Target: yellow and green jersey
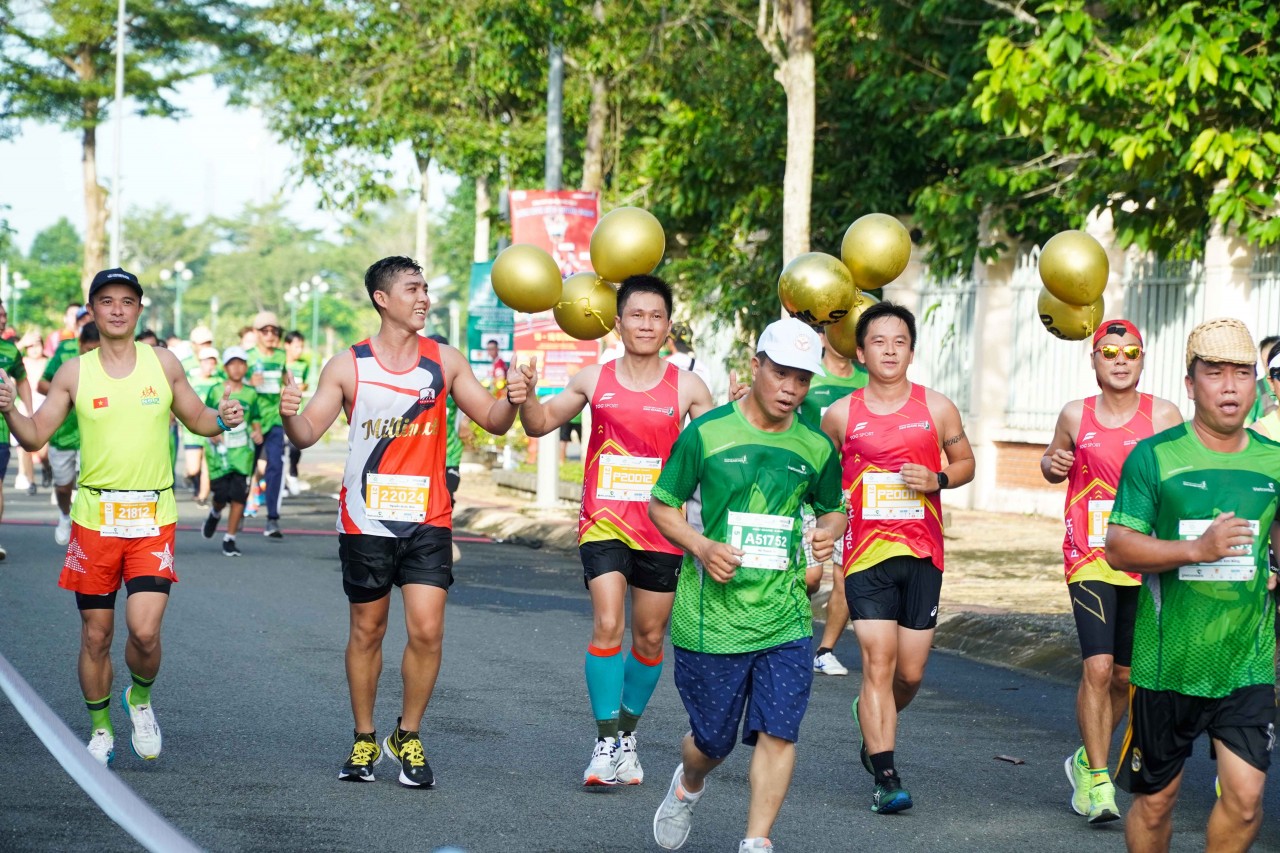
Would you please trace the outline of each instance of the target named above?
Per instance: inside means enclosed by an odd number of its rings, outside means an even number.
[[[0,369],[2,369],[17,382],[26,378],[26,371],[21,352],[13,342],[0,338]],[[10,431],[7,423],[0,419],[0,440],[7,444],[10,437]]]
[[[1124,464],[1110,522],[1164,540],[1197,539],[1219,514],[1231,511],[1254,526],[1254,540],[1248,552],[1206,564],[1195,564],[1160,573],[1146,574],[1140,594],[1134,642],[1131,682],[1145,688],[1210,698],[1223,697],[1244,686],[1274,683],[1275,607],[1267,587],[1269,534],[1280,497],[1280,444],[1247,431],[1248,446],[1238,454],[1217,452],[1204,447],[1188,422],[1139,442]]]
[[[808,503],[820,514],[844,510],[837,449],[825,435],[797,416],[788,430],[775,434],[752,426],[734,402],[705,413],[681,432],[652,492],[652,498],[680,508],[700,487],[703,533],[714,541],[731,544],[747,552],[733,578],[724,585],[707,576],[695,558],[686,552],[678,582],[671,623],[673,645],[698,652],[725,654],[756,651],[812,635],[812,622],[806,589],[800,506]]]
[[[242,383],[240,388],[229,396],[241,403],[244,414],[244,422],[238,427],[224,432],[216,444],[202,437],[206,445],[206,461],[211,481],[230,473],[238,473],[246,476],[251,475],[254,463],[255,449],[250,433],[251,424],[260,423],[259,396],[254,388]],[[224,394],[225,382],[219,380],[207,390],[203,399],[206,405],[216,409]]]

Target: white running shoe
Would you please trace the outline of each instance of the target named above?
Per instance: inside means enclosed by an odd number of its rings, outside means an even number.
[[[162,746],[162,737],[150,703],[134,707],[129,701],[130,686],[123,691],[122,701],[128,711],[132,728],[131,744],[135,755],[145,760],[154,760],[160,755]]]
[[[640,785],[643,781],[644,773],[638,758],[636,739],[634,735],[625,735],[619,732],[617,754],[614,770],[617,784],[624,785]]]
[[[617,745],[614,739],[601,740],[597,739],[591,760],[583,775],[583,785],[587,787],[608,786],[616,785],[615,765],[617,757]]]
[[[286,478],[286,486],[289,496],[296,496],[300,495],[300,491],[297,477],[291,475]]]
[[[60,516],[56,526],[54,536],[56,543],[61,546],[65,546],[69,543],[71,532],[71,520],[69,516]]]
[[[87,746],[88,750],[95,760],[104,767],[109,765],[114,757],[114,738],[112,733],[105,729],[96,729],[93,734]]]
[[[32,483],[25,475],[19,474],[15,477],[14,487],[15,491],[21,491],[27,489]]]
[[[813,660],[813,671],[818,674],[833,676],[847,676],[848,670],[836,657],[833,652],[828,651],[819,656],[815,656]]]
[[[683,764],[679,764],[675,770],[667,794],[655,813],[653,821],[654,839],[661,848],[672,850],[679,849],[686,843],[692,825],[692,811],[696,803],[697,799],[683,799],[678,795],[683,774]],[[696,796],[699,800],[706,788]]]
[[[757,837],[741,840],[739,848],[739,853],[752,853],[752,851],[772,851],[774,848],[769,838]]]

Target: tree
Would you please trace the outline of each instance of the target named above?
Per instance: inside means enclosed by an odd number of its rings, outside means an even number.
[[[39,232],[33,240],[28,256],[32,262],[45,265],[74,265],[79,263],[83,256],[83,245],[79,235],[67,217],[62,217],[53,225]]]
[[[97,167],[97,128],[107,118],[114,91],[116,3],[111,0],[44,0],[36,10],[9,0],[0,0],[0,104],[0,123],[28,120],[56,124],[80,134],[83,183],[87,226],[81,279],[86,290],[93,275],[104,266],[107,192],[100,184]],[[125,91],[142,115],[177,116],[181,111],[171,98],[178,83],[211,69],[220,51],[246,50],[248,44],[236,26],[240,6],[230,0],[129,0]]]

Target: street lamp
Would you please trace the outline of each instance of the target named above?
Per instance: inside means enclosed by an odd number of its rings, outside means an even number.
[[[304,301],[310,295],[312,303],[312,317],[311,346],[318,347],[319,325],[319,313],[321,296],[329,291],[329,283],[323,280],[321,276],[315,274],[310,281],[301,283],[299,287],[301,297]]]
[[[12,281],[5,298],[12,298],[12,308],[10,320],[12,327],[16,330],[19,324],[19,307],[22,294],[31,287],[31,282],[18,272],[14,271],[11,276]]]
[[[172,279],[175,290],[175,299],[173,313],[174,336],[183,338],[182,319],[182,298],[193,277],[193,273],[183,261],[175,261],[172,268],[165,268],[160,271],[159,276],[163,283],[169,283]]]
[[[296,328],[297,320],[297,309],[301,299],[301,289],[304,285],[300,284],[292,287],[284,294],[284,298],[289,307],[290,315],[290,321],[289,326],[290,330]]]
[[[141,299],[141,304],[142,308],[138,325],[138,331],[141,331],[147,328],[146,322],[147,314],[152,303],[150,298],[144,295]]]
[[[210,298],[210,332],[216,342],[218,314],[220,306],[219,296],[215,295]]]

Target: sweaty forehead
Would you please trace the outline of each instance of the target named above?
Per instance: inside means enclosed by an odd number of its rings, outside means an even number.
[[[1107,334],[1098,341],[1097,346],[1109,345],[1124,346],[1141,344],[1140,340],[1134,335],[1127,332],[1123,334]]]
[[[867,338],[875,336],[894,337],[900,336],[905,337],[909,336],[909,331],[907,325],[901,318],[894,316],[885,316],[873,320],[867,327]]]
[[[657,312],[666,315],[666,309],[665,302],[659,294],[648,292],[634,292],[629,295],[625,304],[621,309],[627,311],[638,311],[649,313]]]

